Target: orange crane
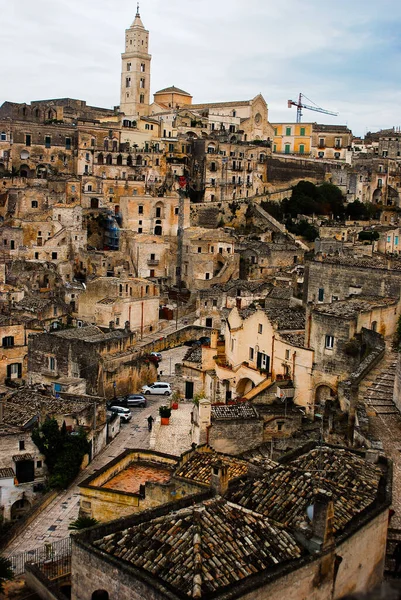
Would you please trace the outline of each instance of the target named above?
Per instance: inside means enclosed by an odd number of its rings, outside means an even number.
[[[299,94],[298,103],[292,100],[288,100],[288,109],[295,105],[297,108],[297,115],[296,122],[299,123],[301,122],[302,114],[302,109],[312,110],[313,111],[322,113],[334,116],[338,116],[338,113],[326,110],[315,105],[314,106],[308,105],[303,103],[302,99],[305,98],[310,102],[314,104],[311,100],[301,93]]]

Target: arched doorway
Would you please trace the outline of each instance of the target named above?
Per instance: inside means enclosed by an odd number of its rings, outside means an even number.
[[[97,590],[92,594],[91,599],[94,600],[109,600],[109,594],[107,591],[103,590]]]
[[[132,156],[130,155],[128,155],[127,160],[127,166],[132,166]]]
[[[104,163],[104,157],[102,153],[101,152],[98,156],[97,160],[98,164],[103,165]]]
[[[29,501],[24,497],[22,497],[22,498],[13,503],[11,507],[11,520],[15,520],[20,518],[27,512],[28,512],[31,507],[31,505]]]
[[[106,164],[108,165],[112,165],[112,155],[110,154],[108,154],[106,158]]]
[[[333,399],[336,395],[332,388],[325,384],[322,384],[317,387],[315,391],[315,400],[314,402],[315,406],[315,410],[318,408],[324,408],[327,401]]]
[[[374,204],[378,204],[382,203],[382,191],[380,188],[376,188],[372,196],[372,203]]]
[[[256,386],[255,385],[253,381],[248,378],[242,378],[238,383],[236,387],[236,390],[237,396],[242,397],[252,389]]]
[[[29,177],[30,171],[28,165],[24,164],[20,166],[19,173],[20,177],[25,177],[25,178]]]
[[[156,235],[161,236],[162,234],[162,226],[159,224],[155,226],[154,231],[154,235]]]
[[[123,158],[121,154],[120,153],[117,157],[117,161],[116,162],[118,166],[122,166],[123,162]]]
[[[99,202],[98,198],[91,198],[91,208],[94,209],[98,209],[99,207]]]

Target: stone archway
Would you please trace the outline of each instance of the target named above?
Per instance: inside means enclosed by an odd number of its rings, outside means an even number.
[[[314,402],[315,410],[317,408],[324,407],[327,401],[333,399],[336,395],[335,391],[329,385],[325,384],[321,384],[316,387],[315,392]]]
[[[236,390],[237,396],[242,397],[247,393],[252,390],[255,386],[254,382],[249,378],[244,377],[246,378],[239,379],[241,380],[237,383]]]
[[[91,600],[109,600],[109,593],[105,590],[96,590],[96,591],[92,593]]]
[[[11,507],[11,513],[10,511],[11,520],[16,520],[20,518],[27,512],[28,512],[31,507],[31,505],[29,501],[23,495],[23,497],[13,503]]]

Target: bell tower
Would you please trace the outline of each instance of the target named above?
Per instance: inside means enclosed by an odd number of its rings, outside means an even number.
[[[146,116],[149,114],[150,96],[150,74],[151,56],[148,52],[149,36],[149,31],[145,29],[141,20],[138,2],[136,16],[130,28],[126,30],[125,39],[125,51],[122,55],[121,91],[120,104],[120,111],[125,113],[128,116]]]

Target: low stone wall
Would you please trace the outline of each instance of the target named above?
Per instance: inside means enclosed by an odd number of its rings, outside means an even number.
[[[21,532],[43,512],[53,501],[57,497],[58,493],[55,489],[42,496],[44,497],[37,503],[33,505],[28,513],[14,525],[4,534],[0,538],[0,550],[3,550],[15,540]]]

